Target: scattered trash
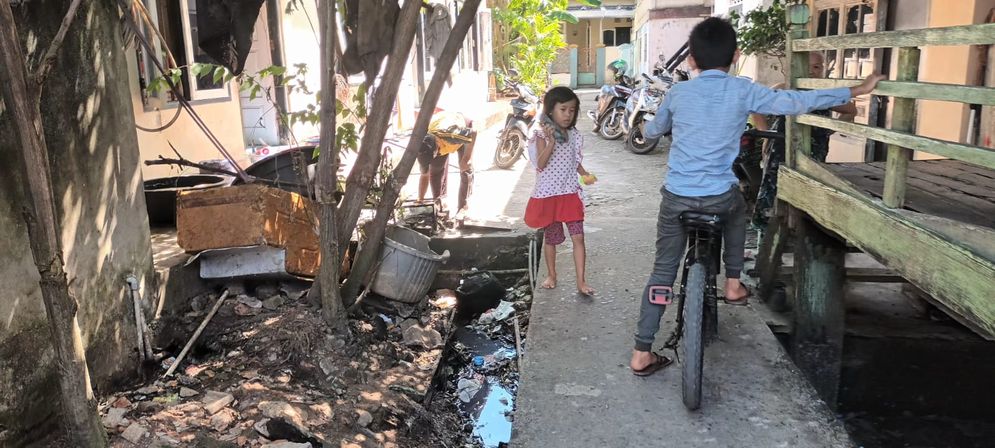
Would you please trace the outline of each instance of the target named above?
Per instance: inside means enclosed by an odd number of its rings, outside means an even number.
[[[441,289],[436,292],[436,299],[432,301],[432,304],[437,307],[443,309],[450,309],[456,306],[458,302],[456,292],[448,289]]]
[[[489,324],[489,323],[502,321],[510,317],[514,313],[515,309],[513,303],[509,302],[501,301],[498,306],[482,314],[478,320],[479,323],[484,324]]]
[[[478,394],[482,387],[482,382],[473,379],[461,378],[457,384],[457,392],[460,400],[464,403],[468,403]]]
[[[458,305],[460,312],[466,315],[471,315],[483,312],[497,306],[504,296],[506,292],[494,275],[486,271],[480,271],[468,275],[463,278],[460,285],[456,291],[459,300]]]

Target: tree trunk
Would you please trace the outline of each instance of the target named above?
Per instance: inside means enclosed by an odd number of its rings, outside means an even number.
[[[422,3],[420,0],[406,0],[397,20],[394,32],[394,39],[386,70],[374,95],[374,102],[369,115],[355,164],[347,178],[344,195],[340,206],[341,216],[337,227],[339,242],[340,257],[344,256],[377,172],[381,163],[383,142],[402,78],[408,62]]]
[[[73,446],[99,447],[107,445],[106,435],[100,421],[89,377],[81,334],[77,319],[78,303],[70,293],[62,254],[60,225],[57,220],[48,159],[48,149],[44,138],[37,85],[31,77],[28,73],[9,2],[0,0],[0,84],[6,108],[11,117],[24,161],[24,170],[28,183],[28,206],[25,212],[32,255],[41,277],[40,286],[58,362],[58,372],[65,428]]]
[[[346,326],[339,286],[339,274],[340,256],[338,239],[336,233],[336,205],[335,196],[339,150],[335,140],[336,126],[335,71],[335,47],[336,43],[335,22],[335,2],[321,1],[319,5],[321,44],[320,55],[321,87],[322,97],[320,113],[320,149],[317,170],[317,189],[316,193],[319,210],[319,234],[321,249],[321,261],[318,277],[314,287],[319,289],[324,319],[330,327],[341,330]]]
[[[449,77],[450,71],[462,46],[463,41],[475,18],[481,0],[467,0],[464,4],[444,47],[442,54],[437,63],[432,79],[422,103],[413,132],[401,160],[391,174],[386,184],[386,190],[378,207],[374,220],[369,227],[363,247],[359,253],[353,267],[353,272],[359,275],[350,275],[345,287],[347,301],[352,302],[361,283],[377,257],[385,232],[387,223],[394,213],[395,205],[401,190],[410,174],[426,133],[444,84]]]

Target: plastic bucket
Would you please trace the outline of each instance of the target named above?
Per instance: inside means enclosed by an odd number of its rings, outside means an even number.
[[[404,227],[392,226],[388,229],[381,251],[380,266],[371,287],[373,292],[393,300],[406,303],[416,303],[422,300],[429,290],[441,265],[449,258],[449,252],[445,251],[442,255],[437,254],[429,248],[430,238],[415,231]]]

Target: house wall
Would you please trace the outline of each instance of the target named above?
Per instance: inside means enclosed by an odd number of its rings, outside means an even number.
[[[920,81],[928,82],[969,85],[982,85],[977,76],[980,71],[981,51],[978,47],[957,46],[955,47],[928,47],[924,49],[921,56]],[[919,101],[920,107],[916,130],[921,135],[957,142],[966,142],[970,110],[968,105],[957,103],[934,101]],[[955,2],[933,0],[929,7],[929,27],[940,27],[983,23],[989,13],[995,6],[995,0],[963,0]],[[916,153],[916,159],[937,158],[927,153]]]
[[[79,303],[79,321],[92,381],[96,391],[106,390],[114,379],[133,372],[136,366],[134,314],[123,278],[132,273],[141,280],[145,309],[151,309],[152,256],[136,134],[118,11],[114,2],[84,2],[43,91],[41,109],[48,148],[54,194],[71,291]],[[53,348],[22,213],[26,203],[23,168],[9,113],[0,111],[0,203],[0,329],[0,446],[39,446],[38,440],[53,433],[58,423],[59,396]],[[35,62],[57,31],[65,3],[58,0],[39,0],[12,6],[23,44]]]
[[[181,111],[178,119],[172,126],[159,132],[147,132],[136,129],[141,161],[154,160],[160,157],[175,158],[175,154],[170,147],[170,142],[185,159],[197,162],[224,158],[197,126],[188,113]],[[228,85],[228,98],[192,102],[194,108],[207,126],[232,156],[244,167],[248,164],[243,137],[242,118],[237,85],[233,82]],[[174,103],[162,107],[146,106],[142,101],[135,50],[125,51],[127,58],[128,88],[134,113],[134,123],[147,128],[157,128],[167,123],[175,116],[178,104]],[[182,168],[164,165],[146,166],[142,164],[144,178],[151,179],[198,172],[192,168]]]
[[[635,53],[635,73],[649,72],[652,66],[658,61],[661,54],[669,58],[685,43],[694,25],[712,14],[713,0],[641,0],[637,3],[633,30]]]

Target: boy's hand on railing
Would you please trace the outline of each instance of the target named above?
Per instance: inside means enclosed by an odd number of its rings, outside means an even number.
[[[868,94],[872,92],[880,81],[886,79],[885,76],[877,73],[873,73],[866,78],[860,85],[850,88],[851,93],[851,97],[855,97]]]

